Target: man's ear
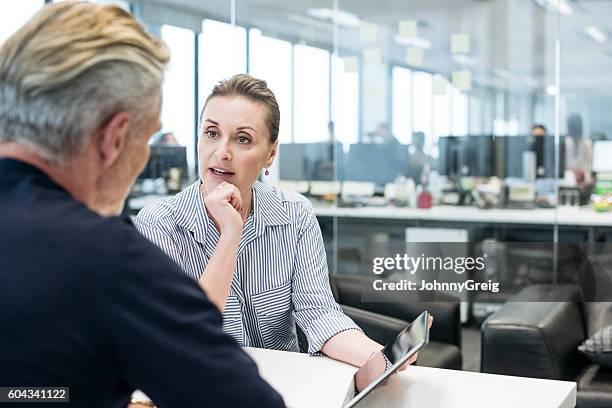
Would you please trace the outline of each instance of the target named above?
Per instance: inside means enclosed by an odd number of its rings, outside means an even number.
[[[97,146],[100,160],[104,168],[111,167],[116,161],[124,149],[127,142],[131,119],[131,114],[125,111],[114,114],[99,131],[97,139]]]
[[[271,166],[278,151],[278,138],[274,143],[271,150],[270,155],[267,161],[266,162],[266,166]]]

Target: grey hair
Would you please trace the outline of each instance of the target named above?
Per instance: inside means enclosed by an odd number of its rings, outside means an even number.
[[[165,45],[147,34],[131,15],[115,6],[99,6],[88,3],[67,2],[47,6],[20,30],[7,40],[0,50],[0,142],[18,142],[30,147],[47,160],[61,164],[84,149],[90,141],[91,136],[116,113],[126,110],[132,114],[132,129],[141,127],[146,117],[158,104],[163,72],[170,53]]]

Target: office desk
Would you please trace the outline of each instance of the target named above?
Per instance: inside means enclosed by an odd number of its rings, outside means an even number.
[[[411,366],[405,371],[393,377],[386,385],[375,390],[356,407],[363,408],[397,408],[401,407],[428,408],[532,408],[573,408],[576,402],[576,384],[571,382],[544,380],[468,372]],[[352,387],[352,377],[356,369],[352,367],[325,357],[312,357],[305,354],[247,348],[246,350],[256,362],[263,378],[281,393],[288,407],[341,407],[342,399]]]
[[[578,208],[564,207],[544,209],[539,208],[533,209],[481,209],[469,206],[435,206],[429,209],[403,208],[389,206],[385,207],[361,207],[351,208],[328,206],[315,206],[316,215],[320,217],[330,217],[419,221],[468,222],[503,224],[528,224],[551,225],[557,224],[570,226],[603,227],[612,227],[612,213],[599,213],[589,208]]]
[[[318,217],[337,217],[344,218],[419,221],[466,222],[505,224],[517,224],[558,225],[593,227],[612,227],[612,213],[599,213],[589,208],[562,207],[545,209],[481,209],[470,206],[435,206],[429,209],[406,208],[389,206],[383,207],[359,207],[353,208],[330,206],[323,206],[315,204],[315,212]],[[168,196],[151,194],[130,199],[129,206],[133,211],[137,211]]]

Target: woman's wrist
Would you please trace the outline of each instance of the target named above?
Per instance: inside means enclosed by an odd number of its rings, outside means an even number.
[[[219,244],[225,243],[226,244],[238,244],[241,238],[242,234],[242,229],[238,230],[230,229],[222,229],[220,232],[220,239]]]

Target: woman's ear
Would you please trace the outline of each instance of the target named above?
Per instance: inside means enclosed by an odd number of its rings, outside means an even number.
[[[273,144],[268,160],[266,162],[266,166],[269,167],[271,166],[277,153],[278,149],[278,138]]]

